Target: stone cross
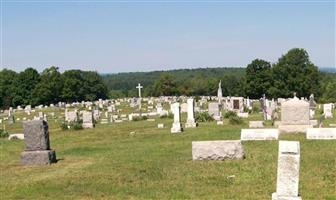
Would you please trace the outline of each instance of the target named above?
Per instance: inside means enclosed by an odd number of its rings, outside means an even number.
[[[301,200],[301,197],[299,195],[299,180],[300,158],[300,143],[297,141],[279,141],[278,163],[277,176],[277,181],[276,192],[272,194],[272,200],[281,200],[286,199],[297,200]]]
[[[138,83],[138,86],[136,88],[138,89],[139,97],[140,99],[141,97],[141,89],[144,87],[140,85],[142,84]]]

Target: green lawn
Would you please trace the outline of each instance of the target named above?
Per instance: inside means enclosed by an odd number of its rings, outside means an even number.
[[[0,162],[1,176],[0,199],[259,199],[269,199],[276,188],[276,177],[278,141],[266,141],[244,142],[244,146],[246,153],[246,159],[241,161],[191,161],[191,142],[201,140],[224,140],[240,138],[240,129],[248,125],[234,126],[230,125],[218,126],[214,123],[201,123],[198,128],[185,130],[182,134],[170,134],[172,119],[157,119],[156,122],[141,121],[102,125],[98,124],[94,129],[75,131],[61,131],[51,120],[50,131],[51,147],[56,150],[58,162],[49,166],[28,167],[20,165],[20,154],[24,149],[24,142],[1,139],[1,153]],[[336,141],[306,140],[304,134],[298,135],[283,135],[280,139],[301,141],[300,193],[303,199],[336,199]],[[164,123],[167,128],[163,129],[157,129],[157,123]],[[11,127],[16,131],[21,131],[19,123]],[[260,115],[251,117],[255,119],[261,119]],[[130,135],[130,131],[136,131],[135,135]],[[336,118],[329,122],[335,122]]]

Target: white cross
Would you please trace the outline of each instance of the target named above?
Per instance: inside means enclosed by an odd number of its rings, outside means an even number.
[[[139,85],[135,88],[137,88],[139,92],[139,98],[141,98],[141,89],[144,87],[140,85],[140,83],[137,84]]]

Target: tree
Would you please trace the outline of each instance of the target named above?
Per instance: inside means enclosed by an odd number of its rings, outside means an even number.
[[[246,90],[246,95],[250,97],[250,98],[259,99],[263,94],[267,94],[269,92],[267,92],[271,84],[271,65],[269,62],[259,59],[255,59],[247,66],[246,71],[246,87],[245,92]]]
[[[24,105],[37,105],[33,103],[36,102],[35,98],[36,98],[33,93],[35,87],[40,80],[40,76],[36,69],[31,68],[27,68],[22,72],[19,73],[17,80],[14,84],[15,85],[15,89],[14,96],[12,100],[12,104],[13,106]]]
[[[63,101],[70,102],[79,101],[84,98],[83,97],[83,78],[80,70],[67,70],[69,71],[65,71],[62,75],[63,83],[64,84],[61,93],[61,97]]]
[[[83,87],[84,91],[82,91],[83,93],[84,99],[81,100],[92,101],[100,98],[104,99],[107,98],[107,88],[103,81],[102,77],[96,72],[89,71],[87,72],[82,72],[83,74]]]
[[[304,97],[308,97],[312,93],[318,96],[319,94],[319,75],[318,68],[314,64],[310,62],[308,54],[304,49],[295,48],[288,51],[287,54],[283,55],[273,67],[272,70],[272,74],[273,86],[269,90],[269,94],[273,97],[292,97],[294,92],[296,92],[298,96]]]
[[[163,73],[159,76],[161,77],[156,81],[154,85],[155,91],[156,96],[163,96],[161,95],[167,96],[171,96],[176,94],[177,90],[176,84],[171,75],[172,74],[167,73]]]
[[[6,69],[4,69],[0,71],[0,107],[3,108],[7,108],[11,106],[15,106],[12,103],[12,101],[14,97],[16,88],[15,85],[17,81],[18,77],[18,74],[14,71]]]
[[[60,96],[61,92],[63,86],[62,79],[60,72],[59,72],[57,67],[51,66],[53,67],[47,68],[41,73],[40,77],[40,81],[36,86],[34,90],[34,96],[36,97],[35,102],[35,104],[46,104],[55,103],[61,100]]]

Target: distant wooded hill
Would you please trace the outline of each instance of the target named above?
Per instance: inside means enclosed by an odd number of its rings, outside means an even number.
[[[144,96],[151,96],[162,95],[156,93],[155,88],[156,81],[160,78],[166,80],[167,90],[170,85],[174,85],[177,90],[170,93],[173,94],[182,92],[187,95],[191,93],[201,95],[215,95],[218,87],[218,81],[222,79],[224,93],[235,95],[240,94],[239,89],[244,80],[245,74],[245,68],[235,68],[208,68],[186,69],[182,69],[166,71],[137,72],[110,74],[103,74],[102,76],[104,81],[114,97],[119,96],[137,96],[137,91],[135,87],[139,83],[144,86]]]

